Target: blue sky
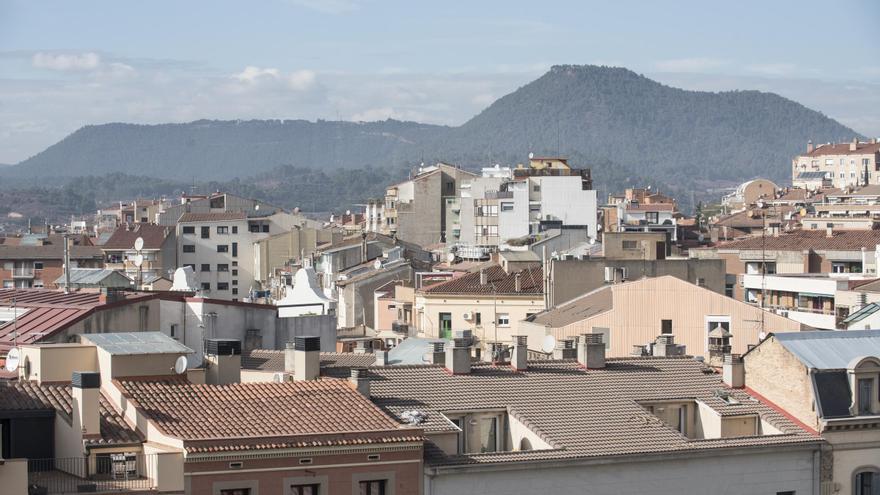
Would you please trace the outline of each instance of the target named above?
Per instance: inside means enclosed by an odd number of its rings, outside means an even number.
[[[757,89],[776,92],[823,112],[867,135],[880,135],[880,3],[875,0],[824,2],[809,1],[545,2],[432,2],[351,0],[74,1],[0,0],[0,163],[14,163],[45,148],[83,125],[117,121],[148,123],[189,121],[201,118],[286,118],[368,120],[395,118],[454,125],[462,123],[497,98],[538,77],[554,64],[601,64],[627,67],[670,85],[701,90]]]

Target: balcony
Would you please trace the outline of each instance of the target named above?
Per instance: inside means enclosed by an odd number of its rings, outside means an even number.
[[[82,457],[66,458],[32,459],[28,460],[28,495],[40,495],[90,493],[106,493],[145,492],[154,491],[158,488],[157,471],[157,454],[108,454],[88,458]]]
[[[34,278],[35,272],[34,267],[14,267],[12,271],[12,277],[15,278],[26,279],[30,279]]]
[[[485,199],[509,199],[513,198],[513,191],[485,191]]]

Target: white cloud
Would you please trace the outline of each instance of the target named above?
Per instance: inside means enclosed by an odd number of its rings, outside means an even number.
[[[317,77],[315,72],[310,70],[300,70],[285,74],[277,68],[262,68],[254,66],[247,66],[243,71],[232,75],[231,78],[244,86],[248,88],[271,85],[289,89],[295,91],[306,91],[312,89],[316,84]]]
[[[744,68],[750,72],[770,76],[785,76],[794,74],[797,69],[796,65],[788,63],[772,63],[770,64],[758,64],[748,65]]]
[[[687,58],[664,60],[659,61],[655,63],[656,69],[663,72],[702,72],[720,68],[726,65],[726,61],[714,58],[709,58],[697,57],[695,58]]]
[[[289,0],[294,4],[320,13],[336,15],[349,13],[358,10],[360,6],[360,2],[356,0]]]
[[[61,71],[80,71],[96,69],[101,64],[101,59],[99,55],[93,52],[77,53],[60,53],[38,52],[33,55],[32,60],[32,65],[37,68]]]
[[[286,80],[291,89],[299,91],[303,91],[308,90],[314,87],[316,82],[316,75],[314,71],[308,70],[298,70],[287,75]]]

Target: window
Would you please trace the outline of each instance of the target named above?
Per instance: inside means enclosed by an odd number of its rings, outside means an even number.
[[[541,190],[541,186],[537,184],[535,184],[532,189],[534,193],[535,192],[540,192]]]
[[[854,495],[877,495],[880,491],[880,470],[869,469],[869,470],[860,471],[855,476],[853,491]]]
[[[183,265],[184,267],[188,267],[195,271],[195,264],[188,263]]]
[[[734,284],[732,283],[726,283],[725,286],[725,296],[732,298],[734,297]]]
[[[233,279],[231,283],[232,283],[233,286],[237,286],[238,285],[238,281],[237,279]]]
[[[217,234],[228,234],[229,232],[229,227],[227,226],[217,226],[216,231],[217,229]]]
[[[622,243],[622,248],[625,250],[635,250],[639,249],[638,244],[638,242],[633,240],[623,240]]]
[[[249,224],[249,232],[254,233],[258,233],[260,232],[260,228],[259,224]]]
[[[201,238],[206,239],[210,237],[210,227],[208,226],[202,226],[201,229]]]
[[[185,245],[187,244],[183,245],[183,252],[186,253],[195,253],[195,245]]]
[[[202,290],[209,291],[211,290],[211,284],[208,282],[203,282],[201,285]]]
[[[205,272],[209,272],[211,271],[210,264],[204,263],[206,264],[201,264],[201,266],[200,271]]]
[[[238,294],[238,288],[232,288],[231,292],[233,296]]]
[[[672,321],[671,319],[664,319],[662,320],[661,321],[661,334],[672,334],[673,332]]]
[[[232,245],[232,255],[233,257],[237,257],[238,255],[238,244],[237,242],[233,242]],[[236,262],[233,262],[233,266],[238,266],[234,263]]]
[[[462,454],[466,452],[466,444],[464,422],[464,418],[450,418],[450,421],[457,427],[461,430],[457,436],[457,453]]]
[[[498,313],[497,318],[497,325],[503,327],[508,327],[510,324],[510,318],[508,313]]]
[[[220,253],[224,253],[228,252],[229,245],[217,245],[217,252]]]
[[[306,485],[291,485],[290,495],[318,495],[320,486],[319,484],[310,484]]]
[[[195,226],[183,226],[182,229],[182,233],[185,234],[195,234]]]
[[[232,226],[232,234],[238,234],[238,226]]]
[[[237,252],[236,247],[237,249],[237,243],[233,243],[233,255],[234,257]],[[231,267],[236,267],[238,266],[238,262],[236,261],[232,261],[231,265],[233,266]]]
[[[646,219],[647,223],[652,224],[658,224],[659,222],[659,213],[657,212],[646,212]]]
[[[238,269],[232,269],[231,274],[232,272],[232,276],[238,276]]]
[[[42,270],[44,267],[44,265],[42,261],[35,261],[33,264],[33,268],[36,270]]]
[[[858,415],[868,415],[872,414],[873,395],[874,385],[874,380],[871,378],[858,378]]]
[[[217,285],[217,290],[220,291],[220,290],[224,291],[229,290],[229,283],[227,282],[218,282]]]
[[[35,281],[34,279],[33,286],[35,288],[44,288],[44,283],[42,280],[36,279]]]
[[[262,225],[262,232],[264,233],[268,233],[270,232],[270,228],[269,224],[266,224]]]
[[[514,209],[514,203],[510,202],[502,202],[500,206],[502,212],[507,211],[513,211]]]
[[[481,314],[480,312],[476,312],[474,316],[474,320],[476,325],[481,325]]]
[[[480,419],[480,444],[481,452],[496,452],[498,449],[498,417],[485,417]]]
[[[227,264],[217,264],[217,271],[220,272],[228,272],[229,270],[229,265]]]
[[[169,335],[170,337],[175,338],[176,336],[176,332],[177,324],[171,324],[170,326]]]
[[[367,481],[359,481],[359,495],[386,495],[386,480],[369,480]]]
[[[439,333],[439,337],[446,339],[452,338],[452,318],[451,313],[447,312],[441,312],[438,316],[440,335]]]

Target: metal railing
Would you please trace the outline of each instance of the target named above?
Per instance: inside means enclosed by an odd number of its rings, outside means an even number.
[[[148,491],[156,489],[156,454],[99,454],[89,457],[28,459],[28,495],[53,495],[64,494]]]
[[[33,267],[14,267],[13,269],[12,276],[15,278],[31,278],[35,276],[35,271]]]

